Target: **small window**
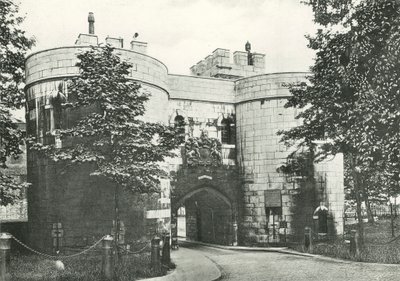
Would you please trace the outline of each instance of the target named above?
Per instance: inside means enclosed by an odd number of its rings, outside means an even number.
[[[230,130],[229,134],[230,136],[229,140],[229,144],[234,144],[232,145],[236,144],[236,127],[234,119],[231,119],[231,121],[229,125],[230,125]]]
[[[221,132],[221,142],[224,144],[235,144],[236,142],[236,132],[234,116],[229,116],[231,117],[225,118],[221,121],[221,128],[220,126]]]
[[[229,119],[224,118],[221,122],[221,142],[227,144],[230,142],[230,123]]]
[[[179,115],[177,115],[174,120],[174,126],[177,139],[178,137],[180,140],[184,140],[185,138],[185,121],[183,116]]]
[[[62,107],[62,103],[66,101],[66,97],[64,96],[62,92],[58,92],[57,95],[52,98],[53,113],[54,125],[54,129],[61,129],[62,127],[63,112]]]

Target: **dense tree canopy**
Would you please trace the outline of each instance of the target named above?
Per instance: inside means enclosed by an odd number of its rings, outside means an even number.
[[[19,27],[23,20],[18,14],[18,7],[12,1],[4,0],[0,0],[0,191],[1,204],[6,205],[13,202],[20,194],[18,191],[23,185],[7,173],[6,159],[10,157],[17,158],[22,152],[20,148],[20,143],[23,136],[22,132],[18,128],[16,123],[11,113],[11,110],[21,108],[24,104],[25,99],[23,90],[24,84],[24,67],[25,53],[34,45],[34,40],[27,37],[24,31]]]
[[[63,110],[72,115],[74,112],[88,108],[89,113],[85,115],[75,124],[69,127],[64,126],[55,133],[61,140],[64,146],[58,147],[54,144],[44,144],[39,142],[33,143],[31,148],[44,152],[54,160],[69,163],[78,163],[91,162],[96,164],[96,170],[91,174],[104,176],[133,192],[148,193],[159,191],[159,178],[167,176],[160,164],[165,158],[174,156],[173,151],[177,146],[174,128],[158,123],[151,123],[144,121],[145,107],[146,102],[149,98],[149,94],[143,91],[138,83],[127,78],[132,66],[115,54],[112,47],[107,45],[103,47],[93,47],[89,50],[78,55],[80,75],[67,82],[67,93],[59,93],[57,99],[61,99]]]
[[[327,140],[322,149],[323,155],[343,152],[348,156],[353,184],[359,207],[361,203],[361,193],[365,193],[364,186],[379,179],[381,185],[387,185],[393,195],[399,184],[400,98],[400,48],[400,1],[392,0],[382,0],[378,1],[368,0],[353,1],[349,0],[311,0],[307,2],[313,9],[315,22],[321,26],[316,35],[309,37],[309,47],[316,51],[315,63],[311,68],[311,75],[308,82],[293,86],[291,90],[293,95],[285,106],[301,108],[301,113],[296,117],[304,120],[302,125],[281,133],[283,141],[300,143],[308,145],[317,140]]]

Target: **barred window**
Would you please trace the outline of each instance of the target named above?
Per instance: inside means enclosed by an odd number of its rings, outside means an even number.
[[[236,141],[235,122],[233,115],[228,118],[224,118],[221,122],[221,128],[220,126],[221,132],[221,142],[224,144],[235,144]]]
[[[177,115],[174,120],[174,125],[176,133],[176,136],[179,138],[185,138],[185,121],[183,116],[179,115]]]

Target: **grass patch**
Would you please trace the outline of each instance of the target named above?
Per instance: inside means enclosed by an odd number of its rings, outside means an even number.
[[[365,245],[360,254],[360,257],[354,257],[350,255],[349,250],[350,245],[342,237],[338,237],[335,241],[319,242],[314,243],[313,248],[313,254],[317,254],[337,258],[358,261],[378,263],[390,263],[395,264],[400,263],[400,238],[390,242],[393,238],[391,232],[391,224],[389,219],[383,219],[385,220],[380,220],[372,224],[364,223],[364,229]],[[301,243],[290,247],[297,251],[305,252],[305,248]],[[397,218],[394,224],[395,226],[395,237],[400,234],[398,230],[398,226],[400,223],[400,218]],[[351,229],[356,229],[358,225],[345,226],[345,232],[349,233]]]
[[[59,270],[56,268],[55,261],[47,260],[35,255],[15,255],[11,256],[10,270],[11,280],[30,281],[98,281],[102,280],[101,272],[102,268],[102,259],[101,255],[88,254],[63,261],[66,270]],[[168,269],[164,267],[158,272],[150,269],[150,253],[144,253],[140,255],[127,255],[122,257],[116,266],[115,271],[116,281],[130,281],[144,278],[148,278],[165,275]]]

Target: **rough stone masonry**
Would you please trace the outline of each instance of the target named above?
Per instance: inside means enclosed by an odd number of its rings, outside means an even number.
[[[294,72],[265,74],[265,54],[251,52],[251,46],[246,44],[246,52],[235,51],[232,58],[229,50],[218,48],[203,60],[191,67],[192,75],[182,75],[170,74],[166,65],[147,54],[147,43],[134,40],[130,43],[130,49],[123,49],[123,39],[107,37],[104,42],[115,47],[122,58],[133,65],[130,77],[142,85],[142,89],[151,93],[145,116],[146,120],[181,126],[186,139],[199,137],[204,134],[221,142],[221,162],[215,166],[199,165],[188,165],[185,146],[179,151],[180,156],[169,160],[163,165],[171,174],[171,180],[163,180],[160,194],[145,197],[137,194],[126,194],[120,204],[121,215],[120,232],[125,245],[163,231],[170,231],[176,236],[178,208],[186,207],[186,236],[192,239],[221,244],[268,244],[297,239],[304,227],[309,226],[318,232],[318,215],[314,212],[321,204],[328,209],[328,232],[334,234],[343,233],[344,192],[343,187],[343,160],[341,155],[312,166],[312,179],[307,180],[280,172],[278,168],[287,162],[288,155],[292,152],[280,140],[277,131],[299,125],[301,121],[295,118],[297,110],[283,108],[289,94],[288,84],[305,81],[307,73]],[[89,176],[91,165],[74,167],[66,171],[51,161],[38,158],[31,152],[28,156],[28,182],[33,183],[28,193],[30,241],[37,248],[53,252],[56,244],[63,247],[86,246],[106,234],[110,233],[113,226],[113,184]],[[26,92],[28,108],[27,117],[28,130],[46,142],[57,128],[57,118],[62,118],[62,124],[73,124],[84,112],[64,112],[61,116],[56,116],[52,98],[60,92],[67,92],[65,80],[79,74],[76,54],[100,43],[94,32],[94,15],[89,16],[90,34],[80,34],[74,45],[57,47],[37,52],[28,56],[26,60]],[[54,224],[62,228],[63,236],[56,241],[52,234]],[[204,164],[208,153],[204,150]]]

